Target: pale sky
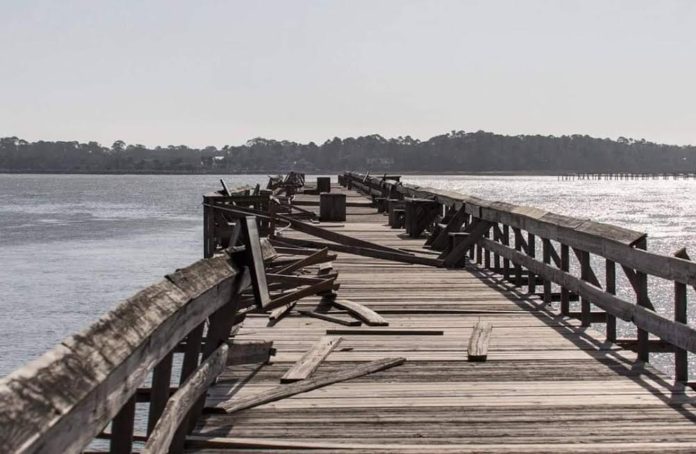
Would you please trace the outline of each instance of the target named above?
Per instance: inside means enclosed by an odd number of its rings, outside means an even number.
[[[406,135],[423,139],[453,130],[484,130],[506,134],[583,134],[614,138],[624,136],[677,144],[696,144],[696,1],[404,1],[190,1],[0,0],[0,136],[17,136],[30,140],[95,140],[109,146],[116,139],[148,145],[186,144],[193,146],[240,144],[256,136],[305,142],[377,133],[387,137]]]

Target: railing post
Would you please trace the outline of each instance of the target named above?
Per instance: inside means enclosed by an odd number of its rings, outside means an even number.
[[[687,324],[687,285],[680,282],[674,282],[674,318],[675,322]],[[687,352],[680,348],[674,347],[675,380],[679,382],[686,383],[688,380],[688,359]],[[678,258],[687,260],[691,260],[690,259],[685,249],[682,249],[673,255]]]
[[[504,279],[510,281],[510,260],[504,257],[503,262],[503,271]],[[508,246],[510,242],[509,233],[509,225],[503,225],[503,235],[502,239],[503,245]]]
[[[580,260],[581,270],[581,279],[588,282],[590,275],[590,252],[578,250],[578,256]],[[581,299],[581,326],[591,326],[591,306],[590,302],[587,298],[583,297]]]
[[[113,419],[111,426],[110,451],[111,454],[130,454],[132,450],[136,402],[135,393],[124,405]]]
[[[570,311],[570,297],[569,290],[565,287],[561,287],[561,312],[563,316],[568,316]],[[565,244],[561,244],[561,270],[565,272],[569,272],[569,246]]]
[[[606,292],[613,295],[616,295],[616,266],[615,262],[607,259],[605,266],[605,282]],[[606,314],[606,340],[610,342],[616,342],[616,317],[608,312]]]
[[[495,253],[493,256],[493,265],[495,273],[501,273],[501,263],[499,254]],[[502,233],[498,224],[496,223],[493,228],[493,239],[497,242],[501,242],[502,238],[501,239]]]
[[[154,428],[166,405],[166,403],[170,396],[170,387],[172,366],[173,356],[173,352],[169,352],[155,367],[153,370],[150,394],[150,403],[148,417],[147,432],[148,436]]]
[[[513,227],[515,243],[515,251],[521,252],[522,248],[522,236],[521,232],[519,228],[515,228]],[[522,268],[520,264],[515,264],[515,286],[520,287],[522,284]]]
[[[527,255],[535,259],[536,254],[535,243],[535,235],[528,232],[527,251]],[[536,275],[534,274],[528,268],[528,291],[530,294],[534,294],[536,290]]]
[[[636,269],[635,274],[637,286],[636,290],[637,302],[638,306],[647,307],[650,305],[648,295],[648,287],[647,274],[644,273]],[[637,338],[638,336],[638,358],[640,361],[649,362],[649,332],[638,328]],[[647,249],[647,239],[644,237],[637,242],[635,247],[638,249]]]
[[[543,263],[550,266],[551,258],[551,243],[549,239],[542,239],[543,253]],[[551,283],[548,279],[544,279],[543,286],[543,301],[547,304],[551,303]]]
[[[214,254],[215,244],[214,229],[215,231],[214,209],[208,205],[210,203],[208,198],[204,196],[203,219],[203,243],[204,249],[203,254],[204,258],[211,258]]]

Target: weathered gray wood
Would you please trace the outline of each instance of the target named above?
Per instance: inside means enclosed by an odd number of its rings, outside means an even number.
[[[134,394],[121,409],[113,420],[111,425],[110,454],[131,454],[132,450],[134,429],[136,402],[136,397]]]
[[[362,240],[317,226],[313,225],[294,219],[279,215],[279,218],[289,223],[293,229],[322,239],[344,245],[385,251],[404,255],[403,251],[368,241]]]
[[[674,318],[675,322],[686,324],[688,323],[687,302],[687,291],[686,284],[678,282],[674,282]],[[688,356],[685,350],[679,348],[675,348],[675,355],[674,359],[675,365],[675,380],[686,383],[689,377],[688,368]],[[691,260],[685,248],[682,248],[674,254],[674,256],[685,260]]]
[[[311,317],[334,323],[339,324],[345,326],[361,326],[361,321],[353,319],[348,320],[330,315],[330,314],[322,312],[307,310],[298,310],[297,312],[305,316]]]
[[[441,336],[444,334],[444,330],[423,329],[327,329],[325,334],[332,335],[392,335],[403,336],[407,335],[426,336]]]
[[[387,326],[390,324],[383,317],[374,311],[363,305],[354,301],[342,298],[337,298],[331,301],[331,304],[337,307],[344,309],[363,321],[366,324],[370,326]]]
[[[396,192],[412,197],[429,197],[447,206],[460,206],[465,202],[467,212],[488,221],[501,223],[526,230],[536,235],[599,255],[618,263],[654,276],[696,286],[696,263],[675,257],[665,256],[632,247],[644,237],[644,233],[609,225],[543,212],[529,212],[509,204],[493,203],[473,197],[426,188],[418,188],[405,184],[393,186]]]
[[[275,350],[273,347],[273,341],[257,341],[253,340],[249,341],[243,341],[235,340],[230,344],[230,348],[227,357],[227,365],[236,365],[254,363],[265,363],[275,354]]]
[[[239,220],[245,240],[245,261],[249,268],[251,274],[253,285],[253,291],[257,307],[264,309],[270,302],[270,297],[266,280],[264,261],[255,217],[251,216],[245,216]]]
[[[285,237],[283,237],[283,241],[301,246],[320,248],[318,247],[326,247],[333,251],[394,261],[413,264],[418,264],[439,267],[443,266],[443,261],[439,259],[414,255],[410,255],[404,251],[400,251],[396,253],[382,250],[359,247],[346,245],[329,243]]]
[[[322,336],[316,344],[299,359],[280,379],[281,383],[289,383],[307,379],[319,366],[323,361],[340,343],[342,339],[340,336]]]
[[[484,239],[484,246],[505,256],[515,263],[518,263],[560,285],[564,286],[583,297],[587,297],[595,305],[621,319],[627,321],[631,321],[639,328],[657,336],[677,347],[682,348],[691,352],[696,352],[696,330],[686,325],[667,319],[644,307],[632,304],[606,292],[601,289],[570,274],[544,264],[522,254],[491,241]]]
[[[615,295],[616,293],[616,266],[615,262],[606,259],[605,270],[605,288],[607,293]],[[616,318],[613,314],[607,313],[606,316],[606,340],[613,343],[616,339]]]
[[[300,289],[275,298],[264,308],[269,311],[280,308],[303,298],[332,290],[334,287],[334,279],[326,279],[317,284],[313,284]]]
[[[565,287],[561,285],[561,306],[561,314],[568,315],[570,309],[570,305],[569,290]],[[569,271],[570,260],[569,251],[569,246],[561,243],[561,260],[560,269],[565,272]]]
[[[331,257],[328,256],[328,251],[329,249],[325,247],[320,250],[285,267],[281,269],[274,272],[274,274],[288,274],[292,272],[311,265],[324,262],[331,261],[331,259],[335,259],[335,256]]]
[[[147,454],[155,454],[164,452],[168,450],[177,429],[185,419],[188,412],[215,379],[225,368],[229,348],[227,344],[222,344],[215,352],[208,357],[194,373],[184,383],[167,402],[165,407],[146,443],[142,453]]]
[[[406,361],[405,358],[385,358],[345,369],[340,371],[304,380],[286,385],[282,385],[254,396],[240,399],[231,399],[223,403],[218,406],[227,413],[231,413],[242,410],[247,409],[326,386],[332,384],[348,380],[397,366],[402,364]]]
[[[476,244],[491,227],[492,224],[486,221],[479,220],[471,224],[465,231],[465,233],[469,233],[469,236],[463,240],[451,251],[442,254],[439,258],[444,259],[444,267],[450,267],[457,266],[463,259],[467,251],[471,246]]]
[[[149,287],[124,302],[81,333],[71,337],[36,360],[0,380],[0,400],[3,410],[0,414],[0,447],[9,452],[39,451],[49,446],[55,452],[75,452],[84,448],[118,412],[130,398],[154,366],[211,313],[224,304],[232,293],[236,271],[223,256],[200,261],[189,267],[179,271],[171,278]]]
[[[492,329],[492,324],[489,322],[479,322],[474,325],[472,333],[469,340],[467,352],[468,361],[477,362],[481,362],[486,361]]]
[[[152,386],[148,416],[147,435],[151,433],[164,409],[169,396],[169,390],[170,386],[173,357],[173,352],[169,352],[154,368],[152,376]]]
[[[320,193],[320,213],[319,217],[322,222],[331,222],[335,221],[340,222],[346,220],[346,195],[342,193],[327,193]]]

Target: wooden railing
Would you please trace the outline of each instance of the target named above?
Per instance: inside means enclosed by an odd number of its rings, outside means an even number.
[[[441,216],[433,220],[429,243],[433,249],[442,251],[440,256],[445,266],[459,267],[467,260],[493,270],[519,285],[525,283],[532,294],[538,285],[543,286],[543,301],[560,300],[560,310],[565,315],[579,317],[585,326],[600,322],[606,324],[606,337],[609,342],[619,342],[636,350],[641,361],[649,361],[650,352],[674,352],[675,379],[685,383],[688,379],[687,352],[696,352],[696,330],[687,324],[687,286],[696,286],[696,263],[690,261],[683,249],[671,257],[647,251],[647,234],[611,225],[556,214],[540,209],[489,201],[456,193],[411,185],[383,178],[347,172],[339,177],[341,183],[374,198],[376,203],[402,199],[427,199],[441,205]],[[649,293],[648,275],[673,282],[674,319],[658,314],[652,304]],[[617,295],[617,265],[625,275],[635,296],[635,303]],[[616,318],[632,323],[637,329],[637,340],[617,339]],[[570,312],[570,301],[577,298],[581,301],[581,313]],[[606,274],[601,283],[594,270],[601,260]],[[559,294],[552,294],[552,283],[560,287]],[[541,257],[537,257],[537,238],[541,243]],[[605,312],[592,312],[592,305]],[[650,340],[649,334],[659,337]]]
[[[161,281],[139,292],[119,305],[82,332],[69,338],[36,360],[0,380],[0,451],[16,453],[70,453],[83,451],[96,438],[109,439],[111,453],[132,453],[134,440],[146,443],[140,452],[182,452],[186,437],[203,409],[206,389],[226,364],[228,352],[236,346],[229,339],[231,331],[253,307],[247,307],[249,298],[242,298],[242,292],[256,284],[246,251],[251,235],[247,232],[247,246],[238,246],[230,252],[204,259],[168,275]],[[136,425],[136,406],[138,402],[149,402],[144,433],[134,433]],[[172,377],[173,365],[180,366],[180,377]],[[149,375],[152,381],[149,388],[142,387]],[[170,388],[173,379],[179,383],[179,387]],[[254,218],[248,218],[250,225],[256,222]]]

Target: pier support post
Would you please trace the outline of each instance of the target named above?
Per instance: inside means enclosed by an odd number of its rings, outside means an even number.
[[[320,193],[320,221],[346,221],[346,195],[338,193]]]
[[[318,194],[319,193],[327,193],[331,192],[331,181],[330,177],[317,177],[316,186]]]

